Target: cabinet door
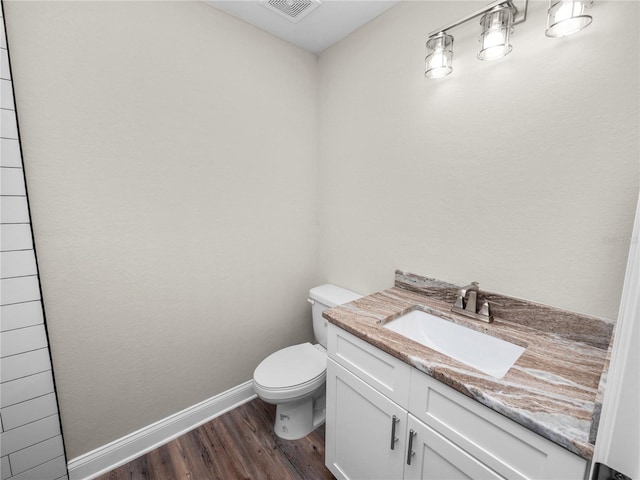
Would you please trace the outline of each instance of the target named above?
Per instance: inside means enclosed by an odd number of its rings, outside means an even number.
[[[329,358],[327,368],[327,411],[325,453],[327,466],[338,479],[361,480],[389,480],[402,479],[404,465],[407,412]],[[392,441],[392,431],[395,437]]]
[[[405,480],[448,480],[479,479],[504,480],[504,478],[471,456],[441,435],[411,415],[408,415],[408,427],[407,440],[410,450],[411,459],[406,458],[405,473]]]

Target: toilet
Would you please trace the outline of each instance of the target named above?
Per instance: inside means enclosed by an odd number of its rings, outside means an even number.
[[[327,338],[327,321],[321,316],[324,310],[361,298],[361,295],[332,284],[326,284],[310,289],[308,301],[312,304],[312,316],[314,335],[319,344],[304,343],[284,348],[270,355],[262,361],[254,371],[253,380],[254,392],[265,402],[276,405],[276,414],[274,432],[283,439],[294,440],[302,438],[324,423],[326,416],[326,402],[325,387],[327,356],[326,352]]]

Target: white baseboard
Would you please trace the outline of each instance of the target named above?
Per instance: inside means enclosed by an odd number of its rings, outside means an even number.
[[[69,480],[90,480],[130,461],[162,445],[228,411],[255,398],[252,381],[248,381],[231,389],[163,419],[96,449],[73,459],[68,462]]]

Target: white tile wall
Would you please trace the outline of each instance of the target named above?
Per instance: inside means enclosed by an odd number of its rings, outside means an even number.
[[[0,79],[0,108],[14,110],[14,102],[12,90],[12,83],[8,80]]]
[[[2,49],[0,52],[0,78],[5,79],[11,79],[9,64],[8,54],[6,50]]]
[[[2,409],[3,427],[6,431],[17,428],[21,426],[49,416],[57,414],[57,405],[54,392],[46,395],[39,397]]]
[[[9,331],[0,333],[0,358],[3,358],[23,353],[41,349],[47,347],[47,340],[44,325],[38,325]]]
[[[19,143],[17,139],[2,139],[0,146],[1,151],[0,160],[0,166],[9,167],[21,167],[22,165]]]
[[[1,452],[1,456],[9,455],[53,437],[60,434],[59,422],[57,415],[52,415],[40,420],[3,432],[3,440],[0,448]]]
[[[4,109],[0,111],[0,137],[5,138],[14,139],[18,139],[17,125],[16,116],[14,111],[10,110],[4,110]]]
[[[11,470],[8,456],[2,456],[1,459],[0,469],[1,479],[4,480],[8,479],[12,474]]]
[[[19,474],[12,477],[12,480],[47,480],[57,478],[65,475],[67,471],[66,467],[65,456],[60,456],[52,460],[39,466]]]
[[[38,279],[36,275],[25,277],[17,277],[0,280],[0,285],[1,305],[5,305],[36,300],[40,299]]]
[[[50,370],[51,368],[49,353],[47,347],[37,350],[3,358],[0,362],[0,368],[2,381],[2,385],[7,382],[38,373]]]
[[[0,397],[0,408],[4,408],[13,405],[54,392],[54,387],[51,372],[47,370],[43,372],[13,380],[2,384],[2,394]]]
[[[0,224],[0,251],[24,250],[28,250],[33,248],[30,224]]]
[[[16,251],[8,251],[0,253],[0,278],[4,279],[9,278],[25,276],[37,275],[37,271],[34,250],[18,250]]]
[[[44,320],[36,260],[32,237],[15,108],[4,26],[0,32],[0,267],[0,394],[0,437],[1,480],[50,480],[67,479],[67,470]]]
[[[59,435],[9,455],[11,462],[12,471],[14,475],[36,467],[50,460],[58,457],[64,454],[62,437]]]
[[[30,222],[26,197],[22,196],[21,197],[3,196],[0,200],[1,203],[0,208],[0,222],[4,224],[19,223],[30,223]]]
[[[20,303],[0,307],[0,331],[6,331],[29,326],[40,324],[44,322],[41,304],[39,301],[34,301],[30,302]]]
[[[22,168],[8,167],[0,167],[0,190],[3,195],[18,195],[22,196],[26,195]]]

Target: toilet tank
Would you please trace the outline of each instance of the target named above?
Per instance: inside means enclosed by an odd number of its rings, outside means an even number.
[[[322,317],[322,313],[325,309],[330,308],[347,303],[362,297],[362,295],[332,284],[326,284],[312,288],[309,293],[309,300],[312,305],[312,315],[314,334],[319,344],[326,348],[327,344],[327,329],[328,321]]]

